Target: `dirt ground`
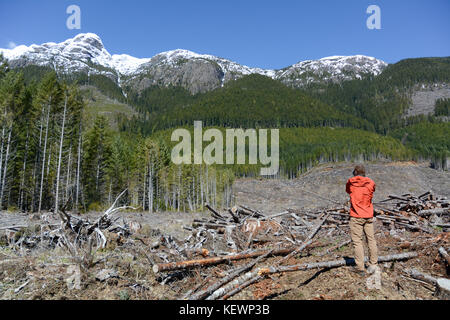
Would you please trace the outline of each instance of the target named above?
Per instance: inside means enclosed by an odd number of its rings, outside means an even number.
[[[237,261],[206,268],[180,272],[154,274],[151,269],[156,258],[149,246],[164,234],[182,240],[191,233],[182,227],[191,225],[194,218],[208,217],[209,213],[162,212],[152,214],[121,211],[120,216],[128,222],[138,222],[141,228],[126,239],[107,234],[108,241],[106,247],[93,252],[88,268],[77,267],[77,259],[62,248],[49,249],[45,247],[13,249],[0,241],[0,299],[74,299],[81,300],[114,299],[122,300],[135,299],[181,299],[187,291],[200,284],[204,286],[215,282],[234,266],[248,261]],[[407,277],[402,271],[411,267],[435,277],[449,278],[449,270],[437,250],[441,246],[449,251],[449,233],[437,231],[433,234],[396,229],[388,230],[378,220],[375,224],[379,255],[384,255],[415,250],[419,257],[408,260],[381,264],[381,290],[368,290],[365,284],[366,279],[351,272],[348,267],[291,272],[273,275],[245,289],[231,299],[336,300],[436,300],[432,286]],[[314,169],[295,180],[238,179],[234,186],[236,202],[269,214],[280,212],[288,208],[298,209],[331,207],[337,205],[311,195],[304,190],[313,191],[323,197],[342,203],[348,200],[343,187],[352,170],[352,164],[343,163],[323,166]],[[383,199],[389,194],[422,193],[431,190],[437,195],[450,197],[450,174],[429,169],[425,164],[407,163],[371,163],[366,165],[367,175],[375,180],[377,187],[374,202]],[[325,230],[317,235],[314,241],[317,245],[290,259],[286,264],[325,261],[354,256],[350,244],[321,257],[326,249],[349,238],[345,226],[337,235],[330,239]],[[32,232],[36,222],[26,214],[0,212],[0,228],[12,225],[28,225],[22,232]],[[279,257],[270,257],[262,264],[269,265]],[[89,217],[93,219],[100,213],[90,213]],[[212,279],[205,278],[207,274],[213,274]],[[79,256],[87,255],[84,251]]]

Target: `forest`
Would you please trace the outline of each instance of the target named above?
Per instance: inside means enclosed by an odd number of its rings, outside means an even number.
[[[123,201],[149,212],[160,210],[195,210],[207,202],[216,205],[228,205],[231,200],[231,186],[234,176],[230,170],[201,166],[175,166],[170,163],[170,151],[164,141],[125,132],[116,132],[110,129],[110,125],[103,115],[92,119],[86,118],[84,112],[86,105],[79,87],[59,79],[54,72],[47,73],[40,82],[26,83],[23,72],[10,71],[3,62],[0,78],[1,126],[0,167],[0,202],[3,209],[35,212],[63,210],[83,211],[100,210],[110,205],[123,190],[127,190]],[[88,128],[88,122],[93,122]]]

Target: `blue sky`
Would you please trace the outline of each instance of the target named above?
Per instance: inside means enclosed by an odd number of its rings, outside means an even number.
[[[392,64],[404,58],[432,56],[450,56],[450,0],[381,0],[301,1],[229,0],[225,1],[205,0],[164,1],[142,0],[113,1],[99,0],[82,1],[76,0],[0,0],[0,47],[5,48],[11,43],[28,45],[49,42],[61,42],[81,32],[93,32],[101,37],[106,48],[112,54],[126,53],[141,58],[150,57],[160,52],[180,48],[220,56],[253,67],[279,69],[305,59],[316,59],[328,56],[362,54],[376,57]],[[81,8],[81,30],[69,30],[66,26],[66,8],[73,3]],[[370,30],[366,27],[367,7],[372,4],[381,7],[381,30]]]

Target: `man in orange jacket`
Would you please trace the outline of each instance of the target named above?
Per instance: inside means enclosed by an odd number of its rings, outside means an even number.
[[[377,246],[374,233],[373,220],[374,211],[372,201],[373,195],[376,186],[373,180],[365,176],[365,168],[361,165],[357,165],[353,172],[354,177],[350,178],[347,182],[346,187],[346,191],[350,196],[350,201],[351,205],[350,212],[350,227],[351,237],[354,248],[355,259],[356,267],[354,271],[363,276],[365,272],[364,261],[363,232],[366,236],[369,250],[369,263],[368,272],[372,273],[376,270],[378,257]]]

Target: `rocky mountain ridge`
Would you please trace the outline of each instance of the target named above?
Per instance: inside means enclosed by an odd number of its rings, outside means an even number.
[[[106,76],[114,81],[120,86],[130,86],[139,91],[153,85],[171,85],[184,87],[193,93],[204,92],[223,86],[227,82],[249,74],[261,74],[280,81],[294,87],[301,87],[310,83],[327,82],[337,82],[355,79],[359,79],[368,74],[377,75],[382,72],[387,65],[384,61],[362,55],[346,56],[335,56],[314,60],[303,61],[279,70],[269,70],[258,68],[253,68],[222,58],[211,55],[197,53],[187,50],[179,49],[160,53],[150,58],[139,59],[126,54],[111,54],[106,50],[100,37],[93,33],[83,33],[60,43],[49,42],[41,45],[19,46],[12,49],[0,49],[0,54],[3,54],[13,68],[24,67],[28,65],[48,66],[60,73],[68,74],[78,72],[90,74],[100,74]]]

